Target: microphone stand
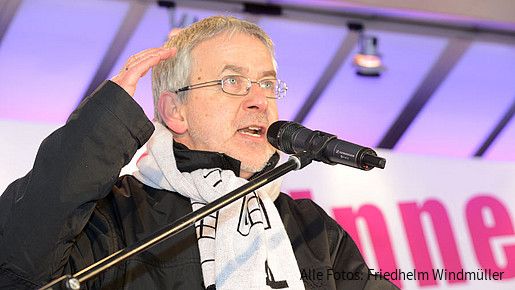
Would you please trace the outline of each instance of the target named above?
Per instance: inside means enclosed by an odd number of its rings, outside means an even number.
[[[304,151],[290,156],[288,161],[273,169],[251,180],[242,186],[232,191],[199,209],[188,214],[159,230],[153,234],[134,244],[116,252],[102,259],[72,275],[64,275],[50,282],[38,290],[55,289],[60,289],[64,284],[67,289],[79,290],[82,283],[92,278],[111,267],[175,235],[205,217],[219,210],[253,191],[293,170],[298,170],[310,164],[314,158],[316,153]]]

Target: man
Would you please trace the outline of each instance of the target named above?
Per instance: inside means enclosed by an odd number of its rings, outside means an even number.
[[[33,169],[24,177],[12,183],[0,199],[0,288],[34,288],[66,273],[74,273],[112,253],[137,242],[159,229],[244,183],[252,176],[277,165],[277,154],[265,139],[267,127],[277,119],[277,100],[285,95],[286,85],[277,78],[272,41],[257,25],[229,17],[211,17],[196,23],[173,36],[164,47],[145,50],[131,57],[119,74],[103,84],[72,114],[66,124],[44,140],[39,150]],[[396,289],[389,281],[368,274],[368,268],[352,240],[322,209],[309,200],[295,201],[279,191],[277,182],[247,196],[172,238],[112,268],[87,282],[85,286],[92,289],[231,289],[243,287],[255,289]],[[152,67],[157,122],[152,124],[132,98],[139,79]],[[138,162],[138,171],[132,176],[118,177],[121,168],[130,161],[136,150],[148,141],[148,151]]]

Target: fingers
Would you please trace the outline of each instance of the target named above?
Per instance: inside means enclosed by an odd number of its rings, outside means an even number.
[[[174,48],[171,49],[159,47],[161,48],[151,48],[140,52],[130,57],[125,64],[120,73],[111,79],[111,80],[123,88],[129,94],[133,97],[139,79],[147,73],[149,69],[153,67],[162,61],[170,58],[175,55],[176,51]]]
[[[167,59],[174,55],[175,55],[175,49],[157,48],[152,48],[143,51],[137,54],[130,57],[124,66],[123,70],[128,71],[132,71],[131,75],[133,74],[141,77],[146,72],[152,67],[156,65],[163,60]]]
[[[168,37],[169,39],[175,36],[180,33],[183,29],[184,28],[174,28],[169,32]]]
[[[151,48],[142,51],[136,54],[131,56],[127,61],[125,65],[125,67],[129,67],[133,66],[143,59],[150,57],[157,57],[162,55],[165,54],[170,51],[169,49],[161,48]]]
[[[163,51],[156,51],[152,50],[145,53],[136,57],[131,63],[128,63],[125,69],[128,71],[133,70],[135,75],[142,77],[147,73],[149,69],[155,66],[162,61],[167,59],[174,55],[175,55],[175,50],[166,49]]]

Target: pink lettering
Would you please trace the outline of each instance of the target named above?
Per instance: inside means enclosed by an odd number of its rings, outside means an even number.
[[[388,230],[383,214],[376,206],[367,204],[360,207],[358,211],[354,212],[351,207],[339,208],[334,208],[333,212],[335,219],[348,233],[354,240],[363,254],[363,250],[356,224],[357,218],[362,218],[366,223],[377,261],[378,267],[383,271],[395,271],[397,268],[397,264],[394,255],[392,246],[389,235]],[[394,280],[393,282],[400,288],[402,285],[401,280]]]
[[[493,255],[492,246],[492,241],[494,238],[512,236],[515,234],[513,225],[509,213],[503,204],[498,200],[491,196],[477,196],[470,200],[466,206],[466,213],[468,225],[476,256],[479,263],[484,269],[492,269],[492,271],[504,271],[505,278],[515,277],[515,244],[508,245],[504,245],[503,248],[507,263],[504,267],[500,266]],[[488,211],[492,218],[490,222],[485,221],[485,211]]]
[[[436,237],[443,262],[446,270],[451,271],[459,271],[463,268],[462,265],[451,225],[447,212],[442,203],[436,200],[428,200],[421,206],[414,202],[400,203],[399,206],[406,232],[408,242],[410,247],[415,268],[420,271],[425,271],[430,272],[435,268],[432,262],[421,220],[421,216],[424,212],[431,218],[432,224]],[[438,284],[430,274],[429,279],[419,280],[419,285],[424,286]],[[467,281],[461,280],[449,280],[448,283],[462,283]]]
[[[399,202],[398,206],[414,267],[419,272],[433,273],[433,269],[441,268],[441,265],[434,265],[434,258],[429,250],[429,243],[435,242],[446,271],[458,273],[464,269],[458,250],[458,246],[451,221],[443,203],[435,199],[429,199],[424,202]],[[503,280],[515,277],[515,244],[512,239],[515,235],[515,230],[510,213],[501,201],[492,196],[481,195],[473,197],[467,202],[465,212],[471,239],[479,266],[484,269],[488,269],[493,272],[503,272]],[[371,249],[376,260],[378,269],[373,270],[385,272],[394,272],[398,268],[387,225],[382,210],[373,204],[364,204],[358,208],[346,207],[333,208],[333,215],[335,219],[347,232],[352,238],[364,256],[363,245],[363,238],[360,234],[367,234],[371,242]],[[418,284],[423,287],[446,283],[452,284],[467,283],[465,279],[459,280],[457,276],[450,276],[446,278],[446,282],[435,280],[433,275],[429,275],[426,279],[418,279]],[[290,196],[295,199],[307,198],[312,199],[312,192],[307,189],[289,191]],[[366,231],[358,231],[358,225],[362,221],[366,226]],[[392,280],[398,287],[402,287],[402,280]],[[427,230],[433,230],[434,240],[428,235]],[[510,238],[510,240],[503,243],[503,238]],[[424,221],[429,221],[430,229]],[[403,238],[397,236],[395,240]],[[364,257],[368,260],[373,257]]]
[[[312,199],[312,195],[310,190],[308,189],[306,190],[295,190],[289,191],[289,195],[294,199]]]

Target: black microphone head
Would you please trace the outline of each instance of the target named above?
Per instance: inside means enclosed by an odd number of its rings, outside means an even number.
[[[276,121],[270,125],[267,131],[267,139],[270,144],[279,150],[284,152],[288,154],[292,154],[296,153],[293,148],[292,142],[294,133],[300,128],[304,128],[299,124],[294,122],[282,121]]]
[[[285,121],[276,121],[269,126],[267,130],[267,139],[269,143],[277,149],[282,151],[279,144],[281,127],[285,124],[289,122]]]
[[[270,125],[267,131],[267,139],[270,144],[279,150],[287,154],[293,154],[305,152],[311,155],[311,159],[332,165],[337,164],[341,164],[364,170],[369,170],[375,167],[384,168],[386,160],[378,156],[372,149],[339,139],[335,135],[319,131],[313,131],[295,122],[283,121],[276,121]]]

